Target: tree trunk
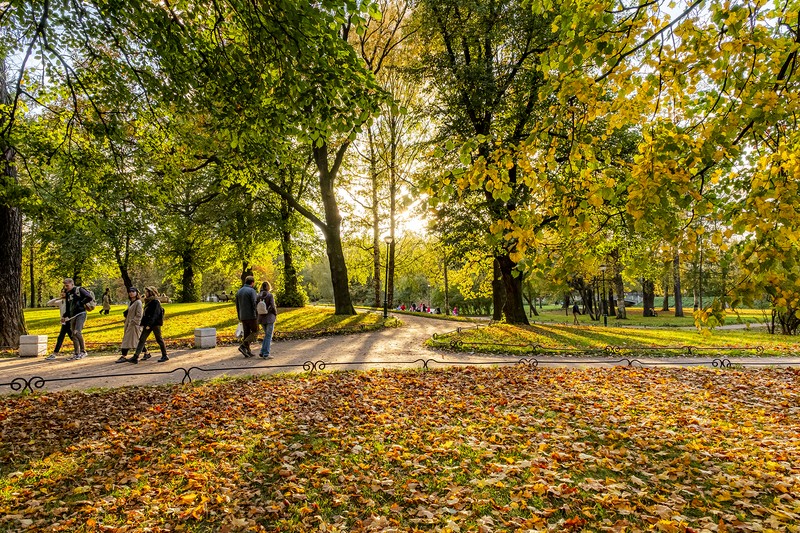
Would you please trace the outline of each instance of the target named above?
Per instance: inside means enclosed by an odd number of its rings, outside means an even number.
[[[621,273],[617,273],[613,281],[616,292],[616,307],[617,305],[616,318],[619,319],[627,319],[626,308],[624,297],[624,286],[622,277]]]
[[[667,264],[666,271],[663,280],[664,296],[661,311],[667,312],[670,310],[669,307],[670,282],[669,275],[669,264]]]
[[[679,250],[676,246],[674,249],[673,262],[673,288],[674,297],[675,317],[683,317],[684,315],[681,289],[680,266],[680,254]]]
[[[379,216],[378,183],[378,176],[375,151],[374,140],[371,128],[368,128],[369,160],[369,167],[371,188],[372,206],[373,264],[374,301],[373,306],[377,308],[381,308],[381,292],[383,288],[381,280],[381,253],[382,243],[380,237]],[[389,246],[387,247],[387,274],[390,254]],[[388,283],[386,289],[387,293],[385,298],[388,303]]]
[[[125,286],[127,288],[134,286],[130,277],[127,267],[127,260],[123,260],[120,251],[115,247],[114,249],[116,262]]]
[[[30,292],[29,307],[34,308],[35,306],[35,287],[36,289],[35,280],[34,253],[34,243],[31,241],[30,246],[29,262],[30,286]]]
[[[189,248],[183,252],[182,259],[182,267],[183,271],[179,296],[179,301],[183,303],[189,303],[196,302],[200,299],[196,293],[196,288],[195,279],[193,250]]]
[[[326,227],[324,233],[326,241],[326,251],[328,256],[336,315],[356,315],[349,291],[349,282],[347,270],[341,239],[341,217],[335,195],[335,178],[347,147],[346,144],[340,147],[337,153],[333,168],[329,168],[327,144],[313,148],[315,160],[319,173],[321,199],[324,207]]]
[[[446,253],[443,262],[444,293],[444,299],[445,315],[450,315],[449,287],[448,274],[448,263]]]
[[[244,285],[246,278],[250,276],[254,277],[254,273],[252,267],[252,266],[248,260],[242,260],[242,268],[240,276],[241,281],[242,285]]]
[[[522,292],[522,285],[523,277],[521,273],[515,276],[514,271],[517,264],[506,254],[496,257],[496,261],[500,269],[505,295],[505,300],[503,308],[503,314],[507,323],[512,324],[529,324],[524,308]]]
[[[503,319],[503,310],[505,303],[505,296],[506,298],[503,276],[500,267],[499,261],[496,256],[493,261],[492,297],[493,303],[493,313],[492,320],[499,321]]]
[[[19,345],[19,336],[27,334],[22,304],[20,300],[22,289],[22,214],[20,208],[0,203],[0,347],[16,349]],[[2,176],[9,183],[16,183],[17,179],[16,168],[14,167],[15,151],[5,136],[0,139],[0,150],[2,150]],[[11,101],[7,85],[5,57],[0,57],[0,105],[9,105]],[[6,123],[0,123],[5,129]]]
[[[645,317],[654,317],[654,312],[655,290],[655,285],[653,281],[646,279],[642,279],[643,303],[643,308],[644,306],[643,315]]]
[[[303,307],[305,304],[305,298],[301,293],[297,275],[297,271],[293,259],[293,253],[292,240],[290,228],[290,220],[292,213],[291,207],[285,199],[281,197],[281,218],[282,222],[281,237],[281,245],[283,256],[283,291],[280,296],[281,301],[276,304],[282,307]]]

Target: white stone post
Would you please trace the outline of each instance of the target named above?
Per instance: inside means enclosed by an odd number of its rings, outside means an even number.
[[[194,347],[197,348],[216,348],[216,328],[196,328],[194,331],[195,336]]]
[[[19,353],[20,357],[35,357],[47,354],[47,347],[48,335],[20,335]]]

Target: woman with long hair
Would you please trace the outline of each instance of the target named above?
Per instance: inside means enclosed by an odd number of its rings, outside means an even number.
[[[71,327],[70,323],[65,319],[66,311],[66,291],[62,287],[60,297],[49,300],[46,305],[60,308],[61,324],[61,328],[59,333],[57,339],[53,353],[48,356],[46,360],[51,361],[55,360],[61,349],[65,336],[72,340]]]
[[[161,329],[163,325],[164,310],[159,300],[159,294],[155,287],[145,287],[144,309],[140,325],[143,329],[138,341],[135,352],[132,358],[124,360],[137,365],[139,358],[139,354],[144,350],[145,344],[151,332],[153,333],[161,351],[162,356],[157,362],[164,362],[170,360],[167,355],[166,348],[162,335]]]
[[[258,323],[263,326],[264,332],[264,337],[259,355],[262,358],[266,359],[272,357],[270,353],[272,337],[277,316],[277,310],[274,297],[271,291],[271,285],[268,281],[264,281],[261,285],[259,294],[257,299]]]
[[[139,290],[135,287],[128,288],[128,296],[129,300],[128,307],[123,313],[125,319],[124,326],[124,331],[121,349],[122,355],[116,362],[118,363],[127,362],[127,355],[130,350],[135,350],[142,332],[142,328],[140,324],[143,316],[143,306]],[[145,348],[143,360],[149,359],[150,355]]]

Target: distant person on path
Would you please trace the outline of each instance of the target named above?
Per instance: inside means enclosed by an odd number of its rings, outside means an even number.
[[[66,302],[65,311],[65,315],[62,315],[70,325],[70,330],[74,348],[74,354],[66,360],[77,360],[86,357],[85,343],[82,332],[86,319],[87,312],[85,305],[93,300],[92,294],[82,287],[76,286],[74,280],[70,278],[66,278],[63,282]]]
[[[99,314],[104,314],[108,315],[110,312],[111,301],[111,297],[109,288],[106,288],[102,297],[102,308]]]
[[[253,276],[247,276],[243,285],[236,294],[235,301],[238,319],[242,323],[243,329],[243,336],[242,343],[238,349],[246,359],[255,355],[250,348],[250,343],[257,334],[258,328],[257,300],[258,296],[253,286],[255,281]]]
[[[46,305],[60,308],[61,326],[57,339],[53,353],[48,356],[46,360],[51,361],[55,360],[60,351],[65,337],[68,336],[72,341],[71,328],[70,322],[66,322],[66,291],[62,288],[60,297],[49,300]]]
[[[272,358],[270,351],[274,327],[277,317],[277,310],[274,297],[271,291],[271,285],[268,281],[264,281],[261,285],[257,306],[258,318],[258,324],[262,325],[264,332],[264,336],[259,356],[265,359]]]
[[[143,329],[138,341],[134,355],[131,359],[126,359],[126,361],[134,364],[138,363],[140,353],[144,350],[147,339],[152,331],[161,351],[162,356],[156,362],[164,362],[169,360],[163,338],[161,329],[163,325],[164,311],[159,299],[159,295],[157,289],[151,286],[145,288],[145,294],[143,314],[140,324]]]
[[[574,318],[574,325],[578,325],[579,324],[578,317],[579,313],[580,315],[580,310],[578,305],[576,301],[573,306],[572,311]]]
[[[458,316],[458,310],[457,306],[454,306],[452,312],[453,316]]]
[[[122,354],[116,362],[118,363],[127,362],[127,355],[130,350],[135,350],[138,344],[143,329],[141,323],[143,316],[143,306],[140,294],[136,287],[130,287],[128,290],[129,303],[127,309],[122,313],[125,319],[124,326],[124,332],[121,347]],[[151,357],[145,346],[142,359],[146,360]]]

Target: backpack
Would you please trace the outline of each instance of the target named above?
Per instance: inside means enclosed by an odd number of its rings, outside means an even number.
[[[91,296],[91,300],[88,302],[84,304],[84,307],[87,312],[91,312],[92,311],[96,308],[97,304],[97,302],[94,294],[93,291],[84,288],[83,290],[84,290]]]
[[[257,313],[260,315],[264,315],[268,314],[268,311],[266,303],[264,300],[260,300],[257,304]]]

